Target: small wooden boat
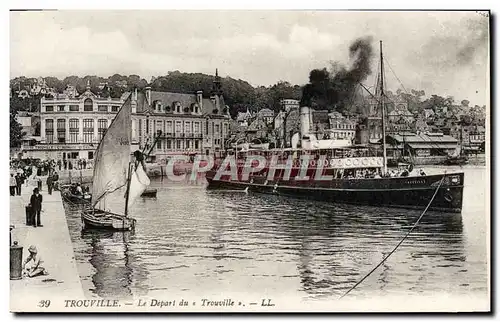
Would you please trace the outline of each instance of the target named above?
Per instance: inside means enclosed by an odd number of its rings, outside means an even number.
[[[82,219],[85,229],[94,229],[117,230],[121,230],[125,231],[134,229],[135,227],[136,220],[132,218],[96,209],[89,209],[82,213]]]
[[[90,203],[92,198],[92,195],[88,193],[86,193],[82,195],[73,194],[69,189],[64,189],[61,193],[64,199],[74,203]]]
[[[461,156],[451,156],[446,159],[443,163],[445,165],[464,165],[469,163],[469,161],[468,157],[464,155],[459,155]]]
[[[155,198],[157,195],[157,189],[151,188],[149,188],[145,190],[144,191],[141,195],[141,197],[146,197]]]

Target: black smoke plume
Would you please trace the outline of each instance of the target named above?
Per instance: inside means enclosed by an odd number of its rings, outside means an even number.
[[[349,47],[350,58],[352,65],[348,68],[338,63],[334,63],[330,72],[326,68],[320,69],[315,69],[310,72],[309,81],[304,87],[300,104],[302,106],[308,106],[317,109],[334,109],[341,112],[348,108],[351,103],[358,84],[366,79],[371,73],[371,65],[373,56],[372,37],[363,37],[355,40]]]

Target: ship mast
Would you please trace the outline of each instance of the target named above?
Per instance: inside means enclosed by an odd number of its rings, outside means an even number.
[[[385,175],[387,172],[387,161],[386,142],[386,138],[385,117],[385,113],[384,94],[385,96],[384,89],[384,77],[383,58],[382,45],[382,41],[380,41],[380,97],[380,101],[382,113],[382,133],[383,155],[383,170],[382,174]]]
[[[132,170],[131,167],[132,163],[130,161],[129,164],[127,176],[127,184],[125,198],[125,209],[124,214],[126,218],[128,215],[128,207],[130,190],[131,174]]]

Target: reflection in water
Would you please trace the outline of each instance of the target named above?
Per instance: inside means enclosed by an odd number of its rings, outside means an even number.
[[[128,242],[130,232],[118,232],[82,231],[81,238],[87,240],[92,248],[90,258],[90,263],[97,270],[92,279],[95,286],[95,292],[101,297],[105,298],[109,297],[126,298],[130,297],[132,293],[130,289],[131,281],[131,271],[128,246]]]
[[[131,250],[134,240],[134,231],[121,232],[117,232],[102,230],[81,230],[81,226],[76,225],[76,217],[78,217],[82,206],[73,204],[71,205],[66,205],[66,211],[74,215],[69,223],[74,235],[79,228],[79,239],[91,248],[88,251],[87,259],[94,269],[94,273],[91,278],[94,288],[90,290],[101,298],[130,299],[135,294],[143,295],[147,293],[144,287],[134,288],[134,292],[132,292],[132,286],[142,285],[147,279],[147,272],[140,264],[140,262]],[[143,292],[136,292],[142,288]]]
[[[67,206],[67,214],[82,281],[89,275],[92,290],[100,297],[158,296],[164,294],[194,294],[255,291],[272,296],[298,295],[307,298],[337,298],[352,286],[384,258],[402,238],[419,217],[420,211],[378,208],[315,202],[269,195],[245,194],[240,192],[208,191],[202,185],[174,184],[153,180],[153,187],[158,188],[158,198],[138,200],[131,210],[132,216],[138,220],[135,234],[80,233],[81,225],[78,211]],[[414,231],[390,258],[350,294],[350,296],[374,296],[397,293],[408,294],[428,292],[454,293],[487,292],[486,263],[481,227],[485,225],[481,216],[484,211],[475,207],[472,211],[465,206],[462,215],[428,212]],[[479,190],[472,188],[470,198]]]

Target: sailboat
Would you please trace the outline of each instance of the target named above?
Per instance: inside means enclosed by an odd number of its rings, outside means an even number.
[[[141,163],[137,160],[131,161],[131,130],[132,126],[131,115],[131,96],[129,95],[110,125],[99,144],[95,154],[92,188],[92,200],[89,208],[83,211],[81,216],[84,228],[92,228],[118,230],[131,230],[135,228],[136,219],[129,217],[129,208],[132,204],[142,193],[150,183],[149,179]],[[106,208],[106,202],[108,198],[123,200],[123,202],[111,203]],[[127,189],[123,196],[123,188]]]

